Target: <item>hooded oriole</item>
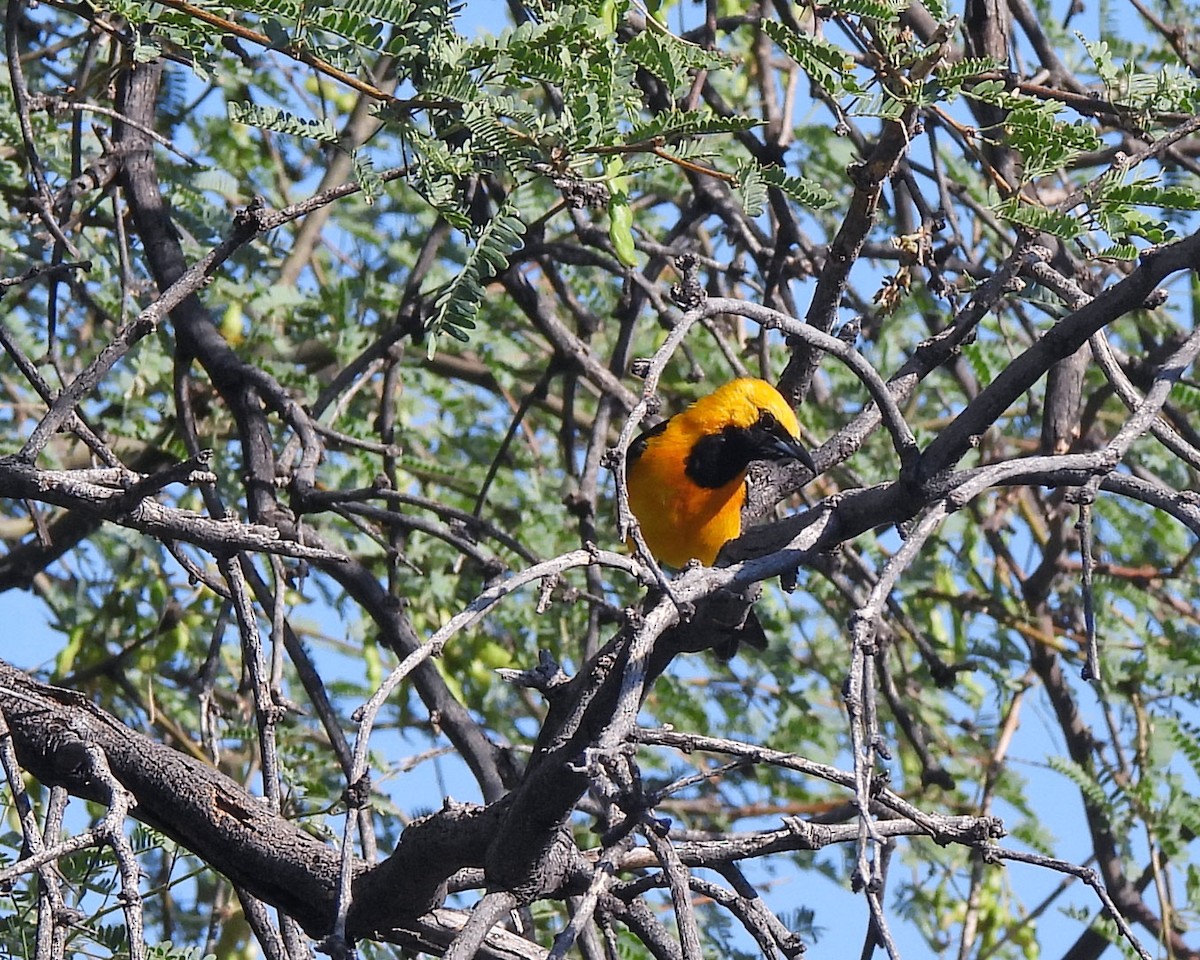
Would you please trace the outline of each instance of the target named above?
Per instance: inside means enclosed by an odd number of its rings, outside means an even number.
[[[746,469],[752,461],[795,459],[816,472],[810,456],[799,440],[800,427],[793,411],[774,387],[760,379],[741,377],[693,403],[689,408],[641,434],[630,446],[627,458],[627,481],[630,506],[652,555],[664,564],[680,568],[693,559],[711,566],[723,545],[741,534],[741,513],[746,497]]]

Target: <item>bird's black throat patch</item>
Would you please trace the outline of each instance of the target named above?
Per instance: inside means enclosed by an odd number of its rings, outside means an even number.
[[[687,477],[701,487],[712,489],[723,487],[744,472],[751,461],[760,458],[759,445],[753,435],[754,428],[727,426],[719,433],[706,436],[695,443],[687,459],[685,470]]]
[[[763,409],[757,422],[747,427],[728,425],[718,433],[704,436],[695,443],[687,458],[685,472],[688,478],[701,487],[711,489],[723,487],[743,473],[752,461],[776,460],[789,456],[787,444],[795,441],[770,412]]]

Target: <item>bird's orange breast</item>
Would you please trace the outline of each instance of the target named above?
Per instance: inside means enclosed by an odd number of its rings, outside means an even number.
[[[741,511],[745,501],[745,476],[744,471],[722,487],[706,488],[680,481],[684,478],[687,456],[697,438],[682,430],[669,430],[648,439],[645,450],[629,466],[628,483],[631,510],[638,519],[641,531],[652,554],[662,563],[679,568],[694,559],[711,566],[722,546],[741,533]]]

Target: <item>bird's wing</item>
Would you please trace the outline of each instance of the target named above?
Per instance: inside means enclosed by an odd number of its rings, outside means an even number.
[[[626,457],[626,463],[629,467],[638,460],[644,452],[650,439],[664,433],[670,421],[669,419],[661,422],[648,429],[635,438],[630,445]]]

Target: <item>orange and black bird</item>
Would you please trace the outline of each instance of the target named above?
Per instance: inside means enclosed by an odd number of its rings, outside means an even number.
[[[800,428],[795,414],[777,390],[763,379],[739,378],[696,401],[684,411],[649,429],[634,440],[627,455],[627,482],[630,506],[652,555],[662,563],[679,569],[693,559],[711,566],[724,544],[741,534],[741,512],[746,499],[746,470],[753,461],[797,460],[816,473],[812,459],[799,438]]]

